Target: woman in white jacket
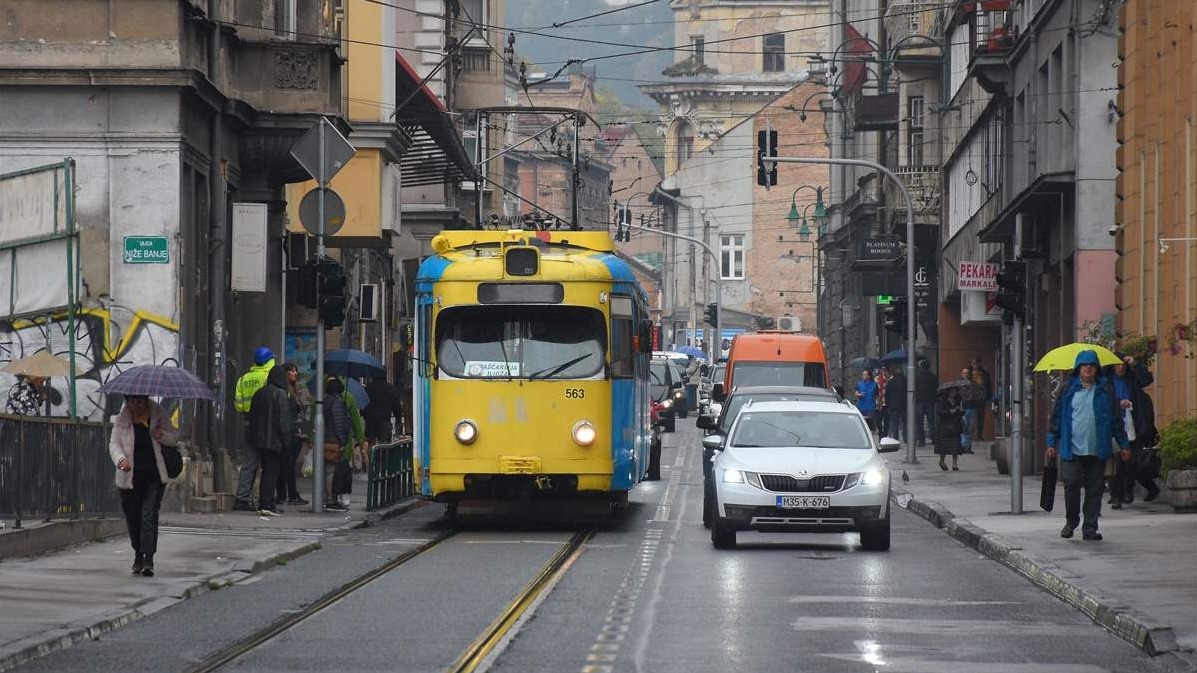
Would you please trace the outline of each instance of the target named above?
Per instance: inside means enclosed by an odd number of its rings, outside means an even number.
[[[166,484],[169,480],[162,453],[162,445],[174,445],[179,434],[174,430],[166,413],[160,406],[144,396],[127,396],[119,414],[114,418],[109,448],[110,455],[116,467],[115,484],[119,491],[129,536],[135,555],[132,573],[152,577],[154,573],[153,559],[157,545],[159,512]]]

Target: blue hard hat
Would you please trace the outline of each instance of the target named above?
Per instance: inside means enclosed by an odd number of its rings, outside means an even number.
[[[274,354],[270,348],[265,346],[259,346],[254,353],[254,361],[256,365],[261,365],[275,358]]]

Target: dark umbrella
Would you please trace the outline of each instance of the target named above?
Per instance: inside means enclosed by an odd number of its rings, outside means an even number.
[[[847,368],[852,370],[875,369],[881,366],[881,361],[875,357],[867,356],[854,358],[847,363]]]
[[[905,348],[899,348],[887,354],[881,358],[882,363],[886,364],[903,363],[909,359]],[[915,352],[916,359],[923,359],[923,355]]]
[[[145,365],[134,367],[123,372],[100,387],[99,392],[122,394],[128,396],[149,396],[182,399],[214,399],[214,395],[208,385],[194,374],[182,368],[171,366]]]
[[[356,402],[359,409],[365,409],[370,403],[370,398],[363,386],[355,379],[349,378],[347,384],[347,389]],[[315,377],[311,377],[308,382],[307,387],[312,393],[316,393],[316,381]]]
[[[386,368],[379,360],[372,355],[363,351],[352,349],[339,349],[326,352],[324,360],[325,373],[354,378],[386,376]]]
[[[966,388],[974,384],[970,381],[961,379],[956,379],[940,384],[938,388],[938,392],[943,392],[953,388]]]

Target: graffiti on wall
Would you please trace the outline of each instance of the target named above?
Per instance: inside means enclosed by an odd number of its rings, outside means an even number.
[[[102,420],[108,397],[98,391],[99,387],[128,368],[149,364],[178,366],[178,324],[165,317],[143,311],[112,305],[104,307],[84,308],[76,313],[74,347],[77,368],[84,373],[76,379],[77,413],[80,418],[97,421]],[[12,361],[49,349],[53,354],[66,359],[71,349],[67,313],[63,311],[48,316],[15,321],[9,326],[0,326],[0,369]],[[51,415],[69,416],[69,396],[65,379],[56,377],[48,382],[60,395],[51,395]],[[16,379],[12,374],[0,373],[0,409]]]

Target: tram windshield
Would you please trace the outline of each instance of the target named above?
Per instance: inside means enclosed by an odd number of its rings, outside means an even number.
[[[437,359],[440,369],[450,377],[480,379],[571,379],[592,378],[603,374],[606,348],[606,329],[603,316],[598,310],[586,307],[556,306],[520,306],[507,305],[455,307],[446,309],[438,316],[436,328]]]

